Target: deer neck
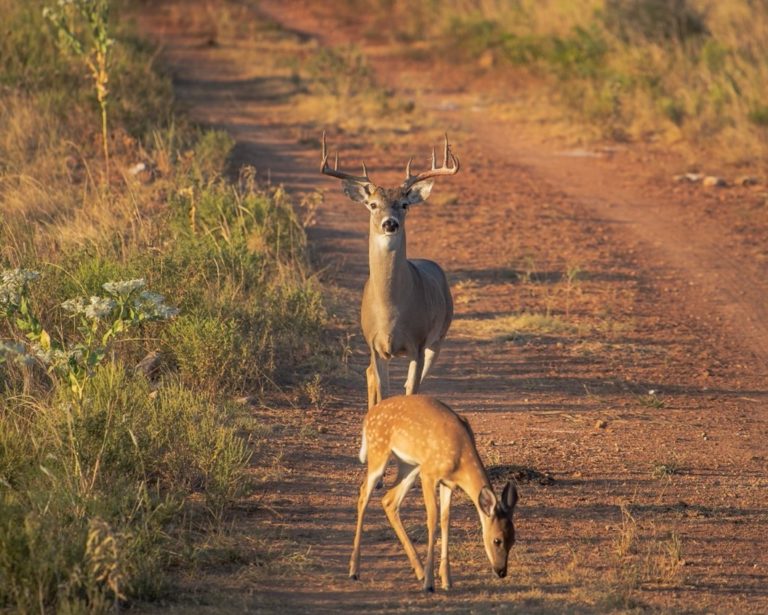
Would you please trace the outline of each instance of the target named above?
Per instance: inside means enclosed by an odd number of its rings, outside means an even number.
[[[492,488],[488,475],[479,457],[475,451],[465,453],[465,459],[462,459],[461,466],[462,470],[456,481],[458,485],[470,498],[475,505],[482,521],[483,515],[479,503],[480,493],[484,487]]]
[[[387,302],[395,302],[411,286],[410,281],[411,273],[406,256],[406,238],[404,228],[397,235],[389,236],[371,233],[369,243],[369,249],[370,287],[377,299]]]

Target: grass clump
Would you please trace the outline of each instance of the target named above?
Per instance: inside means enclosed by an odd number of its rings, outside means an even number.
[[[175,594],[172,570],[194,566],[195,544],[222,530],[229,509],[247,487],[246,470],[252,459],[247,422],[231,400],[235,393],[267,394],[309,368],[312,355],[322,348],[323,307],[307,263],[304,233],[284,192],[259,188],[246,172],[237,184],[223,179],[232,142],[224,132],[198,130],[173,112],[170,82],[153,69],[152,50],[123,27],[122,4],[109,6],[110,57],[109,164],[104,155],[102,110],[93,95],[94,82],[72,56],[58,52],[42,15],[45,1],[0,0],[8,35],[0,40],[0,451],[0,611],[109,612],[138,601],[168,600]]]
[[[358,48],[352,45],[318,49],[303,63],[302,70],[310,95],[302,98],[301,103],[315,116],[349,131],[371,130],[371,123],[412,122],[413,103],[393,98],[390,93],[378,84],[365,56]]]
[[[459,334],[468,335],[473,337],[488,338],[503,341],[511,340],[522,334],[535,335],[552,335],[572,333],[576,331],[577,327],[556,316],[540,313],[523,313],[515,315],[501,316],[488,319],[458,319],[453,327]]]

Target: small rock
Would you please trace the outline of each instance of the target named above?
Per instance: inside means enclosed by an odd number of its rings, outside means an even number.
[[[491,49],[487,49],[482,53],[478,59],[478,64],[480,68],[485,69],[489,69],[493,68],[496,63],[496,59],[494,51]]]
[[[758,178],[753,176],[740,176],[735,181],[736,185],[743,186],[751,186],[758,185],[760,182]]]
[[[147,169],[147,165],[143,162],[139,162],[130,166],[127,171],[130,176],[135,176]]]
[[[596,429],[606,429],[608,424],[606,420],[605,420],[600,419],[596,421],[595,426]]]
[[[162,354],[158,351],[151,351],[143,358],[139,362],[135,367],[136,372],[141,373],[149,380],[152,381],[156,380],[159,375],[162,366],[163,358]]]
[[[673,179],[677,182],[684,182],[697,183],[701,181],[704,177],[704,175],[700,173],[688,172],[683,174],[675,175]]]
[[[727,182],[723,178],[715,176],[706,176],[702,181],[702,185],[705,187],[723,187],[727,186]]]

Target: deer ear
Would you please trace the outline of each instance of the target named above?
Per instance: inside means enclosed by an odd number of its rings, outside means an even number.
[[[362,183],[345,179],[342,183],[342,190],[353,201],[365,203],[366,199],[372,194],[372,185],[367,183]]]
[[[511,482],[507,482],[502,493],[502,502],[508,517],[511,518],[515,507],[518,501],[518,493],[515,485]]]
[[[430,194],[434,183],[434,180],[424,180],[426,181],[417,182],[406,192],[404,197],[407,204],[411,205],[426,201]]]
[[[493,491],[486,486],[484,486],[479,495],[479,504],[480,508],[488,517],[492,517],[497,501],[496,497]]]

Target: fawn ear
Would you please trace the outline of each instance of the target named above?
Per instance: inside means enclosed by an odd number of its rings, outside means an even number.
[[[515,485],[510,480],[505,486],[502,495],[502,502],[508,517],[511,518],[515,507],[519,499],[517,490]]]
[[[365,203],[366,199],[373,193],[374,188],[373,184],[368,183],[364,183],[348,180],[344,180],[342,183],[342,191],[353,201]]]
[[[497,499],[493,491],[485,485],[481,491],[478,499],[480,508],[488,517],[492,517],[497,503]]]
[[[434,182],[433,180],[427,180],[415,183],[412,187],[407,190],[404,196],[405,200],[408,205],[416,204],[427,200],[431,192]]]

